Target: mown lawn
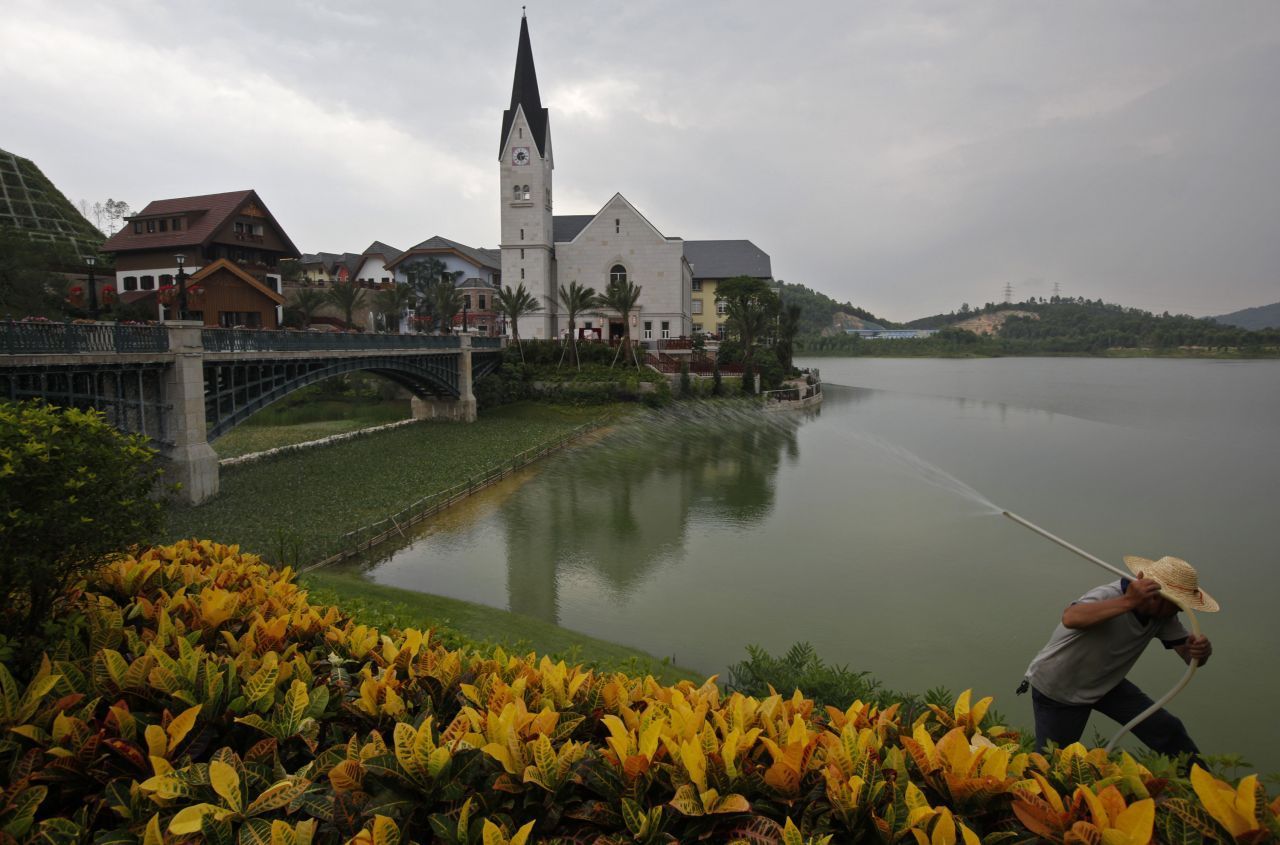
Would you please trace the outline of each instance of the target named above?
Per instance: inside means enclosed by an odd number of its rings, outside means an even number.
[[[633,675],[652,675],[667,685],[686,679],[701,684],[706,678],[646,653],[565,629],[538,619],[464,601],[374,584],[358,577],[319,570],[304,575],[301,580],[311,592],[310,600],[315,603],[336,605],[366,624],[385,629],[393,627],[435,628],[443,641],[452,646],[464,645],[485,650],[496,644],[511,653],[534,652],[571,663],[584,663],[605,671],[624,671]]]
[[[384,518],[424,496],[445,489],[511,459],[515,454],[553,439],[590,420],[618,412],[606,407],[575,407],[522,403],[483,412],[474,424],[426,422],[243,466],[223,468],[219,496],[197,507],[173,506],[168,513],[166,539],[198,537],[233,543],[278,563],[310,563],[333,553],[342,534]]]

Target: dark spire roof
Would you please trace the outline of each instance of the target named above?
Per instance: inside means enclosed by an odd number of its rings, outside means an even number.
[[[501,156],[514,120],[517,107],[522,107],[537,146],[540,155],[545,156],[548,119],[548,110],[542,107],[526,18],[522,18],[510,106],[504,112],[499,154]]]

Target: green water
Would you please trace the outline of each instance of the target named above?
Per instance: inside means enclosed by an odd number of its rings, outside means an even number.
[[[1216,655],[1172,706],[1207,753],[1240,752],[1262,771],[1280,770],[1272,713],[1280,682],[1280,639],[1269,616],[1280,586],[1275,538],[1280,457],[1280,362],[1051,359],[982,360],[819,359],[828,390],[819,413],[779,416],[697,406],[627,424],[599,443],[553,457],[537,469],[426,524],[408,542],[352,566],[377,582],[491,604],[666,656],[710,675],[743,658],[748,642],[780,652],[799,639],[813,642],[825,659],[872,672],[890,687],[920,691],[938,685],[992,695],[1012,723],[1031,724],[1029,701],[1011,692],[1069,601],[1112,576],[997,515],[980,498],[1008,508],[1118,566],[1124,554],[1181,556],[1195,564],[1224,611],[1201,619]],[[1129,676],[1155,696],[1174,684],[1183,664],[1156,644]],[[1093,725],[1110,736],[1112,724],[1097,718]]]

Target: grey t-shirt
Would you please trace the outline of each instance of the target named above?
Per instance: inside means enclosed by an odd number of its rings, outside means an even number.
[[[1088,628],[1071,630],[1060,623],[1047,643],[1029,665],[1026,676],[1036,690],[1054,700],[1070,704],[1093,704],[1121,682],[1153,638],[1159,638],[1169,649],[1187,638],[1188,632],[1176,616],[1160,619],[1143,619],[1133,612],[1127,612]],[[1121,580],[1090,590],[1073,604],[1102,601],[1121,597],[1124,591]]]

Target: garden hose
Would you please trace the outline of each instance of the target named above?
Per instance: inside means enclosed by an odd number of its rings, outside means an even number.
[[[1106,746],[1106,751],[1110,754],[1118,742],[1137,725],[1162,708],[1184,688],[1195,674],[1199,661],[1192,657],[1188,662],[1188,668],[1176,685],[1149,707],[1124,725]],[[1068,550],[1125,579],[1132,579],[1132,573],[1125,572],[1034,524],[1022,517],[1009,511],[1001,511],[1005,516],[1048,539]],[[1200,636],[1201,630],[1194,612],[1184,602],[1169,592],[1161,590],[1160,595],[1172,602],[1187,613],[1194,635]]]

